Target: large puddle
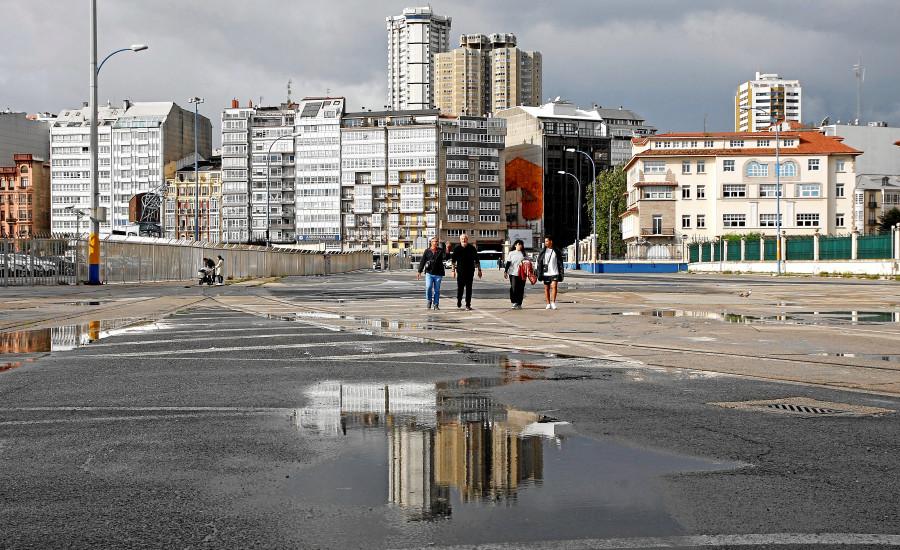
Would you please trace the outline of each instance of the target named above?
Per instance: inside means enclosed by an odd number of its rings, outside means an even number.
[[[472,378],[435,383],[345,383],[337,380],[315,384],[305,392],[310,406],[294,411],[293,422],[298,430],[337,447],[333,457],[293,475],[285,492],[305,504],[370,509],[384,513],[361,515],[355,528],[375,532],[401,531],[414,535],[418,532],[444,544],[462,544],[619,536],[669,535],[681,533],[678,524],[668,513],[653,477],[662,472],[720,470],[740,465],[663,454],[606,441],[596,441],[577,435],[571,424],[539,412],[516,410],[491,399],[488,389],[546,377],[546,367],[503,358],[501,375],[495,378]]]
[[[25,330],[0,333],[0,354],[27,354],[53,352],[70,350],[89,344],[94,341],[119,334],[141,332],[158,328],[158,324],[151,320],[132,318],[119,318],[43,329]]]
[[[615,313],[611,315],[665,317],[692,317],[717,320],[733,323],[749,324],[755,323],[792,324],[809,324],[820,325],[900,323],[900,311],[863,311],[841,310],[805,311],[791,311],[784,314],[765,316],[758,316],[737,314],[724,311],[720,312],[697,310],[658,309],[654,310],[635,311]]]

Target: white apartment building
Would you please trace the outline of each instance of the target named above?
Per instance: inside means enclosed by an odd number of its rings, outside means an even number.
[[[296,210],[296,222],[295,233],[297,242],[324,242],[327,248],[341,249],[341,119],[344,113],[346,101],[343,97],[327,98],[304,98],[295,108],[297,113],[294,119],[294,133],[298,134],[294,141],[294,168],[295,200],[289,207]]]
[[[293,105],[283,105],[276,107],[257,107],[250,118],[249,136],[250,140],[250,242],[291,243],[295,242],[294,183],[295,146],[293,137],[296,111]]]
[[[100,234],[123,233],[138,233],[137,225],[129,222],[129,200],[136,195],[145,192],[159,192],[163,187],[166,179],[174,177],[176,161],[194,153],[194,113],[184,109],[172,102],[125,102],[122,107],[103,106],[99,108],[98,147],[100,207],[107,207],[107,220],[100,223]],[[74,233],[78,224],[76,216],[71,207],[83,211],[90,209],[90,108],[86,105],[79,109],[64,109],[50,127],[51,185],[51,233]],[[211,154],[211,123],[206,117],[198,116],[198,154],[208,158]]]
[[[739,85],[735,97],[735,132],[756,132],[763,131],[771,125],[773,119],[790,121],[801,122],[802,104],[801,87],[798,80],[788,80],[780,78],[778,74],[763,74],[756,71],[756,78]]]
[[[776,167],[776,131],[691,134],[669,134],[633,139],[634,155],[625,166],[628,184],[628,208],[622,217],[622,233],[631,253],[635,247],[679,244],[685,241],[707,241],[723,235],[757,233],[774,237],[780,209],[782,231],[788,235],[849,233],[853,227],[853,201],[855,181],[855,159],[861,152],[816,131],[801,131],[799,123],[783,123],[778,136],[780,164]],[[780,198],[776,195],[780,183]]]
[[[221,215],[222,241],[226,243],[248,243],[250,239],[250,222],[249,209],[250,187],[249,172],[250,162],[250,121],[255,111],[252,104],[245,108],[239,107],[237,100],[233,100],[232,107],[224,110],[222,114],[222,206]]]
[[[434,14],[430,7],[404,8],[402,15],[386,17],[388,36],[388,102],[390,110],[415,110],[430,109],[434,106],[432,85],[434,70],[434,54],[448,51],[450,47],[449,35],[452,18]]]

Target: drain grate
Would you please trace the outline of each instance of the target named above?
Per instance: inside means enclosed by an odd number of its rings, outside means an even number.
[[[740,410],[786,414],[808,417],[831,417],[835,416],[850,417],[879,416],[897,411],[882,408],[861,406],[851,404],[826,402],[808,398],[795,397],[782,399],[754,401],[708,403],[712,405]]]

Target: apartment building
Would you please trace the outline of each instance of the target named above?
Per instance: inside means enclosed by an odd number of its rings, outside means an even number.
[[[0,112],[0,166],[14,166],[14,155],[31,154],[36,159],[46,162],[50,160],[50,136],[49,132],[50,124],[49,115],[28,115],[23,112],[15,112],[8,108]]]
[[[440,151],[439,169],[442,175],[438,189],[439,196],[445,198],[440,203],[440,240],[456,242],[463,233],[468,233],[470,240],[481,250],[502,250],[506,237],[507,223],[505,213],[505,151],[506,119],[469,116],[446,117],[441,118]]]
[[[458,116],[462,115],[483,116],[518,105],[539,106],[542,94],[542,54],[536,51],[524,51],[516,47],[516,35],[509,33],[498,33],[487,36],[482,34],[469,34],[460,36],[460,47],[449,52],[436,54],[434,76],[435,106],[446,115]]]
[[[895,208],[900,208],[900,176],[894,175],[877,175],[867,174],[857,176],[856,186],[854,194],[854,212],[855,228],[860,234],[869,235],[878,234],[882,218],[886,213]]]
[[[100,234],[138,234],[138,225],[129,222],[129,202],[136,195],[147,192],[157,192],[164,188],[166,178],[174,177],[177,161],[195,152],[194,113],[171,102],[131,102],[126,100],[121,107],[99,106],[98,115],[99,206],[107,208],[107,219],[100,222]],[[51,232],[56,233],[74,233],[78,224],[76,210],[83,212],[90,208],[90,108],[85,104],[79,109],[68,109],[61,112],[50,127],[51,191]],[[202,157],[210,157],[212,147],[212,128],[209,119],[201,115],[197,122],[198,131],[197,150]]]
[[[224,109],[221,116],[222,150],[222,188],[221,217],[222,241],[226,243],[247,243],[251,241],[250,226],[250,121],[255,111],[252,102],[242,109],[237,100],[233,100],[231,108]]]
[[[251,115],[249,122],[250,180],[249,185],[250,243],[294,243],[296,234],[295,225],[295,158],[294,127],[297,108],[292,104],[283,104],[279,106],[258,106]]]
[[[633,111],[620,106],[616,109],[594,106],[593,110],[597,112],[602,122],[603,134],[611,138],[611,151],[610,162],[611,166],[622,166],[632,157],[631,140],[656,134],[657,128],[645,124],[645,119]]]
[[[852,230],[854,213],[855,159],[861,152],[817,131],[803,131],[800,123],[781,123],[778,136],[779,162],[776,166],[776,134],[774,126],[767,131],[693,134],[668,134],[634,139],[634,156],[625,166],[628,184],[628,209],[622,216],[622,234],[632,254],[640,247],[668,246],[686,241],[712,240],[721,235],[754,233],[775,236],[780,209],[782,231],[788,235],[846,233]]]
[[[449,34],[452,21],[450,17],[436,15],[430,7],[414,7],[404,9],[401,15],[386,17],[386,24],[388,35],[388,105],[391,110],[421,110],[434,108],[432,83],[434,71],[434,57],[436,53],[447,52],[450,48]]]
[[[341,249],[341,121],[347,103],[343,97],[323,97],[319,98],[304,98],[295,108],[297,113],[294,119],[294,149],[295,201],[291,204],[285,203],[285,214],[288,208],[296,212],[292,214],[296,221],[295,235],[298,242],[324,242],[326,249]],[[290,184],[285,178],[285,186]]]
[[[505,215],[510,228],[531,230],[532,242],[526,242],[526,249],[539,246],[544,235],[552,235],[557,246],[568,246],[576,241],[578,204],[580,195],[582,207],[580,239],[590,234],[589,212],[585,199],[585,187],[592,182],[592,164],[585,154],[593,160],[598,174],[611,167],[611,138],[598,109],[583,110],[568,101],[557,100],[538,107],[516,107],[498,112],[496,116],[507,120],[505,172]],[[558,174],[561,170],[577,176],[580,185],[569,176]]]
[[[49,236],[50,228],[50,164],[30,154],[14,154],[12,166],[0,166],[0,237],[13,237],[24,238]]]
[[[199,240],[217,244],[222,241],[221,211],[222,199],[222,160],[220,156],[214,156],[207,160],[200,160],[195,164],[192,157],[185,159],[176,170],[174,178],[167,179],[167,190],[163,200],[162,231],[165,238],[192,240],[199,234]]]
[[[763,74],[756,71],[756,78],[739,85],[735,97],[735,132],[759,132],[770,126],[773,120],[780,120],[802,122],[802,90],[798,80],[789,80],[783,79],[777,74]]]

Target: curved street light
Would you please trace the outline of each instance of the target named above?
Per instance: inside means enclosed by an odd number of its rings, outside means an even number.
[[[597,229],[596,206],[597,201],[596,188],[596,165],[591,155],[583,151],[577,150],[574,148],[567,148],[566,151],[579,153],[588,158],[592,165],[592,174],[593,218],[592,245],[592,252],[591,261],[596,264],[597,258]]]
[[[776,266],[777,274],[781,275],[781,222],[780,199],[781,195],[780,174],[781,169],[780,162],[780,141],[779,136],[780,122],[775,119],[774,113],[757,107],[739,107],[740,112],[752,111],[756,111],[761,113],[770,117],[771,123],[775,126],[776,142],[775,146],[776,158],[776,235]]]
[[[199,218],[199,200],[200,190],[199,181],[198,137],[197,133],[198,129],[198,105],[204,102],[204,98],[198,97],[192,97],[187,101],[194,104],[194,141],[195,173],[195,241],[200,241]],[[209,229],[207,235],[207,241],[209,241]]]
[[[296,138],[303,134],[299,132],[295,132],[293,133],[276,138],[269,146],[266,157],[266,163],[267,167],[266,174],[266,247],[270,247],[270,167],[271,151],[273,147],[278,141],[289,138]]]
[[[557,174],[571,176],[575,181],[577,185],[576,194],[577,192],[577,226],[575,240],[575,255],[574,270],[580,270],[579,261],[580,228],[581,212],[581,184],[579,179],[574,175],[563,170],[559,170]]]

